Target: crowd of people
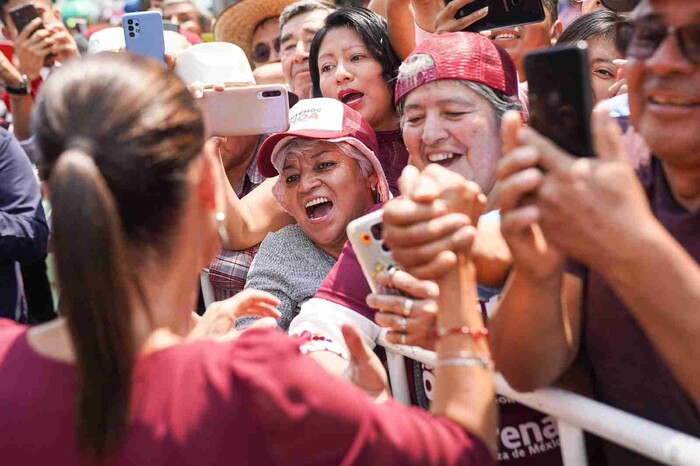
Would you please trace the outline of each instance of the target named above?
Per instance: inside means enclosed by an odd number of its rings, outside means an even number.
[[[101,1],[102,10],[46,0],[0,0],[4,48],[0,48],[4,111],[0,134],[0,441],[3,464],[295,464],[465,464],[562,465],[562,447],[554,418],[494,393],[496,370],[519,392],[557,385],[690,435],[700,438],[700,320],[693,313],[700,305],[700,7],[696,0],[542,0],[543,21],[490,31],[465,32],[488,14],[488,8],[454,16],[476,0],[375,0],[347,7],[322,0],[177,0],[125,2],[127,11],[161,11],[167,52],[160,61],[126,53],[119,8]],[[586,42],[592,97],[591,131],[596,158],[569,153],[530,126],[529,88],[540,76],[526,76],[528,53]],[[216,134],[203,101],[267,84],[286,88],[287,131]],[[348,224],[380,209],[383,213],[381,238],[397,265],[376,272],[372,289],[348,236]],[[436,352],[435,365],[405,359],[412,407],[393,400],[380,339]],[[620,446],[589,435],[585,444],[590,465],[657,464]],[[19,31],[9,11],[33,2],[39,16]],[[253,109],[241,109],[224,127],[243,126]]]

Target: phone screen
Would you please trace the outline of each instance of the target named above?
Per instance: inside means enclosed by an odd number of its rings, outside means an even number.
[[[476,32],[480,31],[498,29],[519,25],[537,23],[544,21],[545,15],[542,0],[477,0],[460,9],[454,17],[458,19],[469,15],[482,8],[489,6],[489,11],[487,16],[464,29],[464,31]],[[449,3],[454,0],[446,0],[446,4]]]
[[[584,157],[594,157],[590,125],[593,100],[587,49],[584,41],[574,46],[560,46],[526,55],[525,66],[529,84],[530,114],[529,125],[573,155]]]

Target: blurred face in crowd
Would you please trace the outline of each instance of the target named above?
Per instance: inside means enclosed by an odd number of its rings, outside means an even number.
[[[163,10],[163,19],[179,25],[183,29],[187,30],[195,34],[199,35],[203,32],[200,20],[200,15],[195,5],[187,1],[182,1],[184,2],[172,3],[166,6]]]
[[[698,123],[700,119],[700,64],[691,62],[682,52],[676,36],[666,36],[652,55],[645,59],[636,59],[631,57],[627,67],[627,74],[632,122],[655,154],[668,163],[698,166],[700,162],[700,134]],[[678,27],[700,23],[700,2],[683,0],[643,0],[633,14],[633,19],[649,21],[653,24]]]
[[[588,40],[589,61],[591,66],[593,91],[596,102],[609,98],[608,90],[617,80],[618,67],[612,61],[623,57],[618,52],[613,39],[602,37],[597,37]]]
[[[58,11],[53,9],[52,4],[46,0],[10,0],[5,7],[6,16],[3,20],[4,25],[2,32],[4,36],[11,40],[15,40],[19,34],[13,22],[7,13],[11,10],[29,4],[34,4],[35,7],[44,24],[46,25],[55,23],[61,21],[61,16]],[[56,59],[52,57],[45,60],[44,65],[48,67],[52,66]]]
[[[253,36],[252,51],[252,57],[255,65],[259,66],[280,61],[279,50],[280,52],[280,38],[279,17],[272,17],[266,19],[257,25]]]
[[[341,152],[336,144],[319,141],[302,154],[293,153],[287,156],[282,169],[279,182],[282,186],[284,199],[288,210],[306,234],[320,247],[326,251],[335,249],[339,251],[347,240],[346,229],[349,222],[365,214],[373,204],[373,197],[371,187],[377,183],[376,175],[369,177],[364,176],[357,161]]]
[[[421,169],[431,163],[437,163],[477,183],[487,195],[496,183],[496,169],[501,153],[501,143],[499,125],[494,109],[487,100],[459,81],[451,80],[441,80],[422,85],[409,93],[405,98],[404,113],[402,120],[403,138],[410,155],[409,163]]]
[[[322,27],[323,23],[330,12],[318,9],[313,11],[295,16],[288,20],[280,31],[280,37],[281,57],[284,76],[292,91],[302,99],[310,98],[312,94],[312,85],[309,70],[309,49],[315,33]]]
[[[506,29],[500,29],[492,33],[490,37],[492,41],[506,50],[514,61],[518,70],[520,82],[525,81],[527,79],[524,69],[524,57],[529,53],[538,49],[549,47],[561,34],[563,27],[560,21],[554,21],[547,8],[545,8],[545,20],[540,23],[533,24]]]
[[[359,34],[349,28],[334,28],[328,32],[319,49],[318,67],[320,78],[320,86],[323,96],[339,100],[359,112],[377,132],[397,129],[397,122],[391,89],[382,77],[382,65],[373,58]]]
[[[583,0],[581,7],[582,13],[585,14],[591,13],[598,10],[605,9],[603,5],[600,0]]]
[[[245,169],[254,156],[257,145],[259,140],[259,136],[232,136],[220,138],[219,152],[225,171],[229,173],[240,168],[245,164]]]
[[[46,0],[11,0],[6,3],[5,9],[6,17],[2,19],[5,26],[3,29],[3,35],[11,40],[15,40],[19,34],[13,22],[8,13],[10,10],[30,4],[34,4],[35,7],[44,24],[50,24],[55,23],[61,20],[61,16],[59,12],[53,9],[52,4]]]

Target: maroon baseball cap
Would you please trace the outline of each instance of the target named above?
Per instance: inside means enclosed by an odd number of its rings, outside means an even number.
[[[422,42],[406,59],[403,63],[408,63],[415,57],[421,55],[428,55],[434,60],[434,65],[420,71],[412,77],[402,78],[400,73],[397,81],[395,93],[395,101],[397,105],[403,97],[418,87],[431,82],[441,80],[464,80],[483,84],[508,96],[518,96],[518,80],[516,67],[508,53],[487,38],[477,33],[463,32],[455,32],[447,34],[435,35]]]

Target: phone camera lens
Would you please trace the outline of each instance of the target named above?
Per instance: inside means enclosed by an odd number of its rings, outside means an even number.
[[[135,34],[132,32],[130,32],[129,35],[132,39],[133,38],[135,37]]]
[[[134,27],[132,26],[128,26],[128,30],[131,31],[135,30],[134,29]]]
[[[129,25],[132,25],[133,24],[133,20],[131,19],[129,19],[128,22]]]

